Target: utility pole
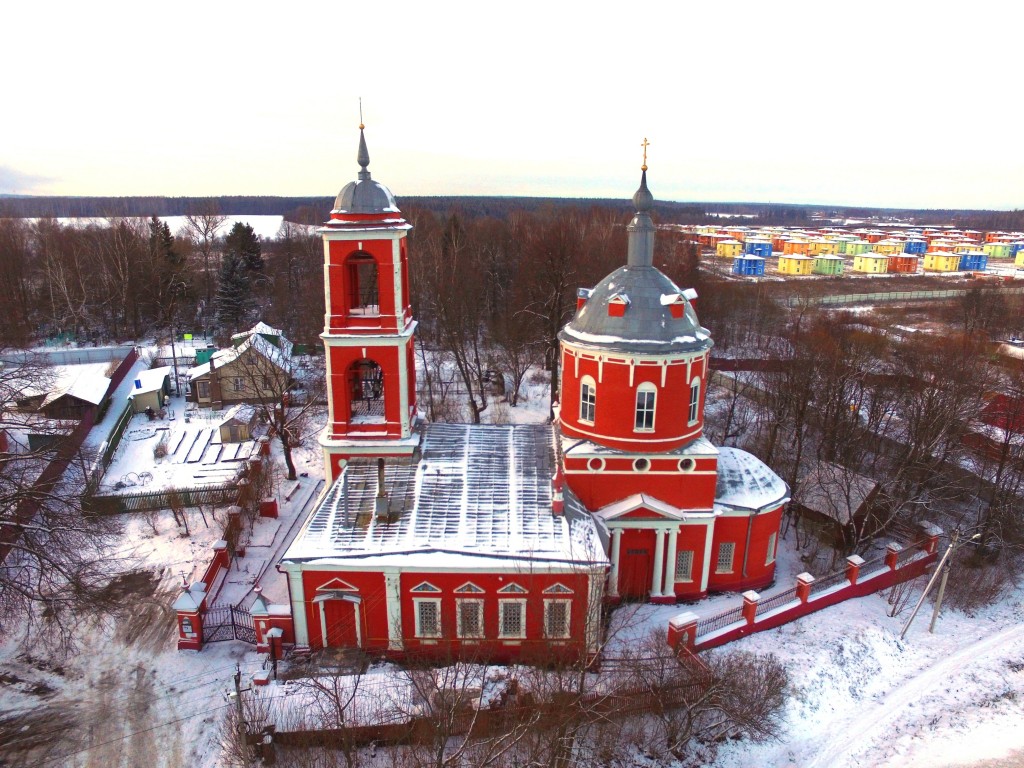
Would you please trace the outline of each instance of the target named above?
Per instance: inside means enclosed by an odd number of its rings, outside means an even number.
[[[955,530],[952,535],[950,544],[947,549],[917,603],[914,610],[901,631],[900,640],[904,638],[910,626],[935,582],[942,572],[942,583],[934,611],[929,631],[933,630],[941,603],[943,592],[948,576],[947,562],[959,544],[960,530]],[[980,537],[980,534],[976,534],[968,540],[972,541]]]
[[[243,765],[247,768],[251,765],[247,740],[247,730],[244,715],[242,699],[241,695],[242,691],[240,686],[241,676],[240,668],[236,663],[236,671],[234,677],[234,696],[237,712],[239,744]]]

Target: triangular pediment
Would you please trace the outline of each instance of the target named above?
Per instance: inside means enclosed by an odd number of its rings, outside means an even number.
[[[593,514],[605,520],[626,519],[630,518],[680,520],[685,516],[682,510],[647,494],[639,493],[600,508]]]
[[[317,588],[317,592],[326,591],[343,591],[356,592],[359,590],[350,584],[338,578],[334,578]]]

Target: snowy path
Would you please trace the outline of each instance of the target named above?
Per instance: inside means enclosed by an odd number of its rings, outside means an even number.
[[[1007,655],[1014,651],[1014,643],[1024,643],[1024,625],[1018,625],[996,632],[981,640],[963,647],[902,682],[879,703],[870,704],[856,712],[852,719],[842,724],[837,723],[830,727],[827,746],[807,764],[807,768],[837,768],[843,765],[861,763],[853,759],[855,755],[873,747],[878,741],[893,734],[879,729],[896,720],[908,707],[950,680],[957,672],[989,655]]]

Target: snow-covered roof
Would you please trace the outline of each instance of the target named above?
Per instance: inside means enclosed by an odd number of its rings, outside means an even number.
[[[234,420],[244,424],[250,424],[256,414],[256,409],[253,405],[244,403],[239,403],[227,410],[217,424],[218,428]]]
[[[128,396],[131,400],[135,395],[153,392],[162,388],[166,379],[171,373],[172,369],[170,365],[161,367],[140,371],[133,379],[132,388]]]
[[[798,484],[798,499],[801,506],[826,516],[844,525],[850,523],[854,515],[878,486],[877,482],[870,478],[838,465],[826,462],[819,462]]]
[[[786,483],[766,465],[751,454],[735,448],[719,447],[718,478],[715,501],[715,510],[762,510],[780,505],[789,499],[789,489]]]
[[[254,334],[260,334],[281,337],[283,337],[283,331],[272,327],[260,320],[255,326],[247,331],[236,333],[231,336],[232,341],[247,338]]]
[[[378,476],[376,460],[351,460],[308,519],[282,561],[337,561],[352,558],[429,566],[441,552],[477,560],[483,568],[496,559],[510,565],[520,558],[538,562],[608,564],[595,522],[568,493],[563,516],[552,513],[552,476],[555,470],[554,431],[547,425],[498,426],[431,424],[424,426],[421,459],[417,462],[387,460],[384,486],[388,496],[388,517],[375,516]]]
[[[64,396],[69,395],[86,402],[96,405],[101,403],[110,385],[110,378],[104,375],[89,369],[93,366],[66,366],[60,373],[55,387],[49,391],[40,406],[44,407]]]
[[[291,342],[282,335],[279,339],[280,346],[276,346],[261,335],[256,329],[264,324],[260,323],[253,329],[242,334],[236,334],[233,339],[248,335],[247,339],[237,347],[231,347],[219,350],[212,355],[211,359],[217,368],[229,364],[237,359],[250,349],[254,350],[283,370],[289,370],[293,346]],[[188,379],[193,380],[211,371],[211,362],[188,369]],[[265,325],[271,331],[276,330]]]

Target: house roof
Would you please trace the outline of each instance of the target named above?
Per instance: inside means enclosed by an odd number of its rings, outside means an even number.
[[[170,374],[172,370],[171,366],[164,366],[141,371],[134,377],[139,384],[137,385],[133,382],[132,388],[127,398],[131,399],[136,395],[148,393],[156,391],[162,388],[166,379]]]
[[[870,496],[878,488],[878,483],[870,478],[836,464],[825,462],[820,462],[801,479],[798,488],[798,501],[802,507],[828,517],[843,525],[851,523],[853,518]]]
[[[60,372],[55,386],[46,395],[42,402],[40,407],[44,407],[65,396],[70,396],[96,406],[101,403],[110,385],[110,379],[106,376],[89,369],[93,366],[67,366]]]
[[[429,424],[424,427],[421,459],[417,462],[387,460],[384,486],[388,496],[389,517],[380,519],[374,514],[378,485],[377,461],[351,460],[283,556],[283,561],[326,561],[405,556],[400,562],[413,563],[416,556],[433,563],[439,552],[461,557],[521,561],[607,565],[596,523],[571,494],[567,492],[564,515],[552,513],[552,478],[555,468],[554,435],[552,426],[534,425],[506,426]]]
[[[253,405],[244,403],[239,403],[227,410],[217,425],[219,427],[234,421],[243,424],[251,424],[257,412]]]
[[[188,369],[188,379],[193,380],[210,372],[213,365],[220,367],[232,363],[250,349],[261,355],[283,370],[289,370],[293,347],[292,343],[282,335],[279,339],[279,347],[275,345],[259,334],[266,332],[258,330],[261,326],[275,333],[281,333],[261,323],[246,332],[234,335],[233,339],[248,336],[246,340],[237,347],[231,347],[219,350],[211,356],[212,363],[207,363]]]

